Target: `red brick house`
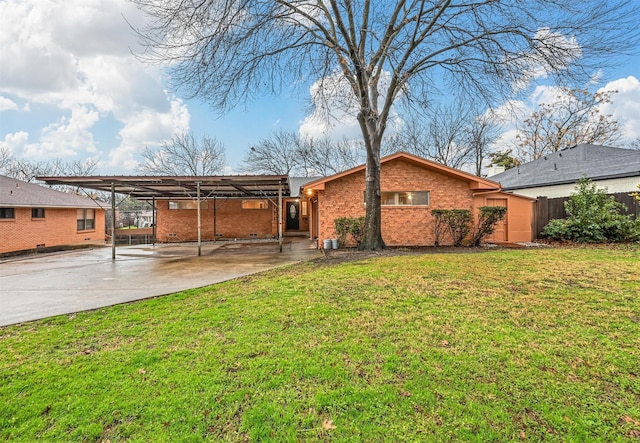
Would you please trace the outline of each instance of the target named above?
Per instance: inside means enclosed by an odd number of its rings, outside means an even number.
[[[209,198],[201,202],[201,236],[203,241],[210,241],[214,239],[255,238],[275,238],[278,232],[277,219],[277,201],[267,198],[262,199],[256,198]],[[156,235],[159,242],[197,241],[197,202],[193,200],[179,200],[156,200],[157,220],[157,228]]]
[[[203,199],[201,203],[201,237],[203,241],[234,239],[259,238],[257,239],[278,238],[278,198],[271,196],[262,197],[228,198],[223,197]],[[197,223],[197,202],[193,200],[172,200],[156,200],[157,227],[156,236],[159,242],[197,241],[197,232],[194,228]],[[302,184],[314,178],[289,177],[289,191],[283,196],[282,223],[284,235],[308,235],[310,217],[307,198],[300,198],[299,191]]]
[[[501,184],[406,153],[397,153],[381,159],[382,237],[388,246],[425,246],[434,244],[433,218],[431,209],[470,209],[476,216],[480,206],[504,206],[508,207],[506,220],[500,223],[490,240],[506,242],[529,241],[533,240],[532,221],[533,203],[535,199],[501,192]],[[302,186],[302,193],[310,204],[310,237],[322,240],[337,237],[334,227],[334,219],[341,217],[359,217],[365,214],[364,198],[365,186],[365,165],[335,175],[313,181]]]
[[[280,232],[286,235],[305,235],[320,241],[337,237],[334,228],[334,220],[339,217],[356,217],[364,215],[365,165],[324,178],[299,178],[284,176],[221,176],[199,177],[132,176],[114,177],[50,177],[43,180],[53,184],[66,184],[104,191],[109,190],[152,201],[156,209],[156,237],[159,242],[209,241],[217,239],[278,238]],[[532,241],[532,204],[535,199],[502,192],[499,183],[479,177],[406,153],[398,153],[382,159],[381,175],[382,195],[382,229],[384,242],[390,246],[422,246],[434,244],[432,209],[471,209],[477,216],[477,208],[484,206],[504,206],[508,208],[506,220],[500,223],[493,236],[493,241]],[[282,208],[277,207],[282,198]]]
[[[57,191],[38,185],[0,175],[0,254],[22,251],[65,246],[90,245],[104,245],[105,235],[105,211],[94,201],[89,198]]]

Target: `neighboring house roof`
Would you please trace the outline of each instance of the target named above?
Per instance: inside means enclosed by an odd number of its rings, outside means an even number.
[[[301,188],[308,183],[324,178],[325,177],[319,176],[315,176],[311,177],[289,177],[290,189],[290,197],[299,197]]]
[[[61,208],[98,208],[99,206],[95,201],[89,198],[62,192],[51,189],[35,184],[0,175],[0,206],[9,207],[38,207]]]
[[[500,190],[500,184],[492,180],[485,179],[463,171],[445,166],[439,163],[432,161],[404,152],[399,152],[394,154],[381,158],[381,165],[394,160],[404,160],[433,171],[462,180],[469,182],[470,189],[479,190]],[[365,164],[328,177],[321,178],[303,185],[302,189],[323,190],[326,183],[351,174],[365,170]]]
[[[505,190],[511,190],[574,183],[585,176],[593,181],[627,177],[640,176],[640,151],[588,144],[582,144],[570,148],[566,148],[498,174],[490,178],[500,183]]]

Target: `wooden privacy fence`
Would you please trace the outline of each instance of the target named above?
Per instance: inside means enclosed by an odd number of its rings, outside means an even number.
[[[534,216],[533,227],[535,238],[539,238],[542,231],[551,219],[564,219],[567,215],[565,211],[564,204],[570,197],[551,198],[543,197],[538,197],[537,201],[534,205]],[[614,193],[609,195],[614,197],[616,201],[623,203],[627,208],[626,214],[631,214],[637,217],[640,215],[640,202],[627,193]]]

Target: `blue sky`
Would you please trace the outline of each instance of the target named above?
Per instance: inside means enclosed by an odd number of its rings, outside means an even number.
[[[146,146],[156,146],[176,133],[189,130],[198,135],[212,136],[223,142],[226,148],[230,173],[238,170],[243,157],[251,145],[278,129],[317,134],[328,129],[308,119],[310,95],[285,89],[279,97],[264,97],[251,104],[243,105],[223,116],[198,101],[188,101],[165,88],[162,70],[157,66],[145,66],[130,54],[139,47],[123,16],[134,25],[141,25],[145,18],[126,0],[0,0],[0,138],[0,143],[17,157],[38,161],[53,159],[78,160],[93,158],[100,160],[99,174],[135,174],[140,151]],[[624,142],[640,136],[640,48],[635,56],[620,61],[616,68],[602,72],[604,80],[596,87],[619,90],[612,103],[603,110],[614,115],[626,130]],[[548,85],[536,88],[520,104],[525,111],[554,95],[553,87]],[[345,121],[329,130],[340,135],[354,134],[354,121]],[[507,123],[502,144],[508,144],[514,135]]]

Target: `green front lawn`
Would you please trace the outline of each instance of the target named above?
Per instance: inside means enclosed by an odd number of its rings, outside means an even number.
[[[0,329],[0,440],[19,441],[369,441],[640,441],[640,246],[625,246],[617,248],[562,248],[385,257],[339,264],[308,263],[206,288],[147,301]]]

